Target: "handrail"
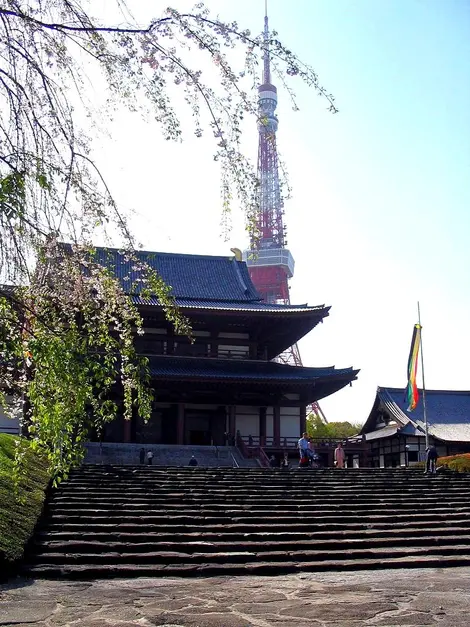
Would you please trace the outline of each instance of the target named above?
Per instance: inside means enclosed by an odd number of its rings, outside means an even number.
[[[259,450],[259,457],[261,461],[263,466],[268,467],[270,467],[270,463],[269,459],[264,450],[260,445]]]
[[[232,452],[230,453],[232,458],[233,463],[233,467],[238,468],[240,467],[239,464],[235,458]]]
[[[236,447],[244,458],[250,458],[251,456],[249,448],[248,448],[243,440],[242,436],[238,433],[237,432],[236,441]]]

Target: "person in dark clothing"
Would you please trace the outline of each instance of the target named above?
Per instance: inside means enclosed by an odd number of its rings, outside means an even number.
[[[194,455],[192,455],[189,461],[188,465],[193,467],[198,466],[198,462]]]
[[[430,445],[426,450],[426,467],[425,474],[429,473],[436,474],[436,464],[438,456],[437,450],[434,445]]]
[[[143,448],[141,448],[139,453],[139,457],[140,463],[141,465],[145,463],[145,449]]]
[[[147,463],[148,465],[152,465],[153,463],[153,458],[154,456],[152,451],[150,450],[148,450],[147,455]]]
[[[271,468],[275,468],[279,465],[278,464],[274,455],[271,455],[270,460],[269,458],[269,463]]]

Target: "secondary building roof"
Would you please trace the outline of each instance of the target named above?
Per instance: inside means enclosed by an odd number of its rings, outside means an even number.
[[[372,410],[360,433],[365,434],[367,440],[388,437],[396,433],[424,436],[425,430],[423,407],[422,390],[420,390],[420,400],[416,409],[412,412],[408,412],[403,388],[378,387],[376,396]],[[470,391],[432,390],[426,390],[425,394],[429,434],[435,438],[444,441],[462,442],[470,441]],[[381,419],[384,413],[392,420],[385,424]]]

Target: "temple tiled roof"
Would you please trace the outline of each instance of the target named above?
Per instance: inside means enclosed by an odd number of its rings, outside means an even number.
[[[269,382],[276,384],[283,381],[291,383],[313,383],[319,379],[344,377],[349,382],[356,378],[357,371],[351,368],[339,369],[332,367],[316,368],[298,367],[272,362],[245,360],[213,359],[205,358],[157,356],[150,358],[150,370],[152,377],[167,378],[195,378],[205,380],[233,380]]]
[[[426,404],[429,434],[440,440],[452,442],[470,441],[470,391],[432,390],[426,390]],[[420,389],[420,400],[414,412],[407,412],[407,404],[404,399],[404,390],[400,388],[391,388],[379,387],[372,412],[362,431],[367,434],[367,429],[374,412],[380,405],[396,420],[399,433],[409,433],[411,429],[415,435],[423,435],[425,430],[422,397],[422,393]]]
[[[160,253],[145,251],[135,251],[137,260],[147,264],[161,276],[167,285],[171,286],[173,295],[177,298],[241,303],[256,302],[261,300],[250,278],[246,264],[231,257],[166,253]],[[134,284],[139,275],[132,261],[127,260],[125,256],[116,249],[108,248],[96,248],[96,259],[110,268],[121,281],[126,292],[130,294],[136,294],[140,292],[139,286]]]
[[[322,312],[322,317],[328,315],[329,307],[319,306],[270,304],[263,302],[250,278],[246,263],[231,257],[136,251],[135,255],[139,261],[147,264],[159,274],[171,289],[177,305],[182,308],[220,311],[275,312],[291,313],[302,312]],[[156,296],[144,298],[140,295],[141,287],[138,280],[139,272],[134,263],[117,249],[96,247],[96,259],[111,270],[120,280],[125,291],[132,296],[134,304],[148,306],[161,306]]]

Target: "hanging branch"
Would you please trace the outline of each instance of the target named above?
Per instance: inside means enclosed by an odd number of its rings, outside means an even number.
[[[112,386],[120,386],[125,417],[136,407],[144,420],[149,418],[152,398],[148,383],[148,364],[137,355],[134,345],[135,330],[142,332],[141,318],[113,274],[95,260],[92,242],[97,236],[118,244],[126,261],[130,261],[139,278],[139,289],[157,298],[178,333],[191,335],[190,324],[176,307],[170,289],[154,271],[139,260],[132,230],[92,155],[96,111],[87,98],[87,76],[100,74],[110,113],[118,106],[143,115],[150,113],[167,140],[181,141],[183,137],[181,100],[192,117],[194,134],[200,138],[207,130],[214,139],[213,157],[221,167],[222,219],[227,228],[234,199],[244,209],[248,232],[255,238],[259,186],[255,170],[241,149],[242,124],[246,116],[259,117],[253,88],[258,78],[259,59],[267,45],[286,86],[291,77],[300,78],[325,99],[331,112],[336,112],[333,97],[320,85],[316,73],[296,57],[273,33],[270,41],[239,28],[238,23],[214,20],[202,2],[189,13],[181,13],[172,7],[142,27],[130,18],[123,25],[108,24],[90,14],[93,3],[82,0],[43,0],[31,4],[18,0],[0,0],[0,282],[23,285],[20,298],[0,288],[0,404],[6,405],[5,389],[15,389],[18,398],[27,399],[29,432],[38,446],[45,446],[57,473],[64,473],[80,459],[89,429],[99,429],[116,415],[117,405],[109,400]],[[116,6],[131,16],[122,0],[116,0]],[[239,65],[237,50],[243,50],[243,62]],[[217,72],[201,71],[201,67],[214,68]],[[289,83],[288,93],[295,98]]]

